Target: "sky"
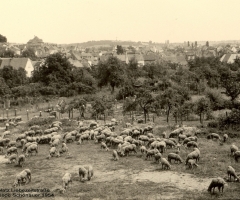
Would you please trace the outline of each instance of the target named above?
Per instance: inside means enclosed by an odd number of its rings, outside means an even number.
[[[170,42],[201,41],[240,40],[240,35],[239,16],[240,0],[6,0],[0,0],[1,9],[0,14],[0,34],[7,37],[8,42],[26,43],[35,36],[41,38],[44,42],[62,44],[76,43],[101,40],[141,41],[164,42],[169,39]]]

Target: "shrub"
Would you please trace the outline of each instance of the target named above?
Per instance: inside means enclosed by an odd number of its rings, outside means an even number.
[[[54,121],[57,119],[49,118],[35,118],[31,119],[31,120],[27,122],[27,126],[30,127],[34,125],[44,126],[45,125],[49,125]]]
[[[219,124],[219,122],[217,121],[210,121],[209,123],[208,121],[207,127],[212,128],[218,128]]]

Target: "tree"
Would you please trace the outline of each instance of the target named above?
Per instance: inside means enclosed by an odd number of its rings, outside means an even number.
[[[100,62],[98,66],[98,77],[99,81],[98,86],[102,87],[103,86],[109,84],[111,84],[110,85],[112,89],[112,93],[114,93],[115,86],[116,87],[118,87],[122,82],[123,81],[124,67],[120,60],[118,58],[114,57],[110,57],[104,62]]]
[[[98,116],[102,114],[104,114],[107,109],[106,103],[101,99],[100,98],[96,98],[92,104],[92,108],[94,112],[93,113],[94,117],[95,115],[97,120],[98,118]]]
[[[120,55],[118,54],[123,54],[124,52],[123,47],[121,45],[117,45],[117,54]]]
[[[22,57],[30,58],[32,61],[35,61],[37,58],[33,49],[31,48],[30,48],[26,49],[26,50],[22,52]]]
[[[209,100],[207,98],[203,97],[204,98],[201,98],[196,102],[195,107],[195,113],[199,115],[200,117],[200,123],[203,124],[204,116],[204,114],[206,114],[211,111],[210,104]]]
[[[209,46],[209,42],[207,40],[206,45],[208,48]]]
[[[190,42],[188,41],[187,45],[188,43],[188,48],[190,46]]]
[[[9,49],[10,50],[4,50],[0,55],[0,57],[7,58],[13,58],[15,54],[14,51],[13,51]]]
[[[50,85],[54,83],[58,89],[62,88],[64,86],[69,84],[73,82],[72,66],[67,59],[66,55],[59,53],[55,53],[57,54],[52,54],[47,57],[44,64],[40,67],[38,71],[34,71],[33,76],[33,78],[32,78],[34,82],[41,82],[45,84],[46,85]]]
[[[145,122],[146,124],[146,119],[148,112],[150,109],[154,101],[154,98],[153,97],[149,91],[145,89],[141,89],[143,90],[140,90],[138,94],[137,93],[136,101],[142,109],[144,113],[144,116]]]
[[[7,42],[7,38],[4,36],[0,34],[0,43],[2,43]]]
[[[78,109],[80,116],[81,117],[85,118],[84,117],[84,114],[86,110],[86,106],[87,102],[83,99],[79,98],[74,98],[76,99],[73,99],[71,103],[73,104],[73,108]]]

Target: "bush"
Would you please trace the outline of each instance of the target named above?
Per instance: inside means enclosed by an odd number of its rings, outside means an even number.
[[[218,128],[219,124],[219,122],[217,121],[210,121],[209,123],[208,121],[207,127],[212,128]]]
[[[31,119],[28,123],[27,121],[27,126],[30,127],[34,125],[44,126],[45,125],[49,125],[54,121],[57,119],[49,118],[35,118]]]

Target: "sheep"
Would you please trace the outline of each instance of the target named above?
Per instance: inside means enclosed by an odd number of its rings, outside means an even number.
[[[113,158],[115,161],[119,160],[118,154],[116,150],[113,150],[113,154],[112,152]]]
[[[140,150],[142,154],[147,153],[147,150],[145,146],[141,146],[140,149]]]
[[[1,138],[0,141],[0,146],[4,147],[7,146],[10,141],[10,139],[8,138],[3,138],[5,139]]]
[[[62,148],[59,153],[61,153],[68,152],[68,148],[66,144],[66,143],[63,142],[62,144]]]
[[[59,139],[55,139],[51,144],[50,146],[53,147],[58,147],[59,143],[60,145],[60,140]]]
[[[17,148],[16,147],[12,147],[8,149],[7,148],[6,156],[11,155],[13,153],[18,154]]]
[[[237,151],[233,153],[234,157],[236,162],[238,162],[238,158],[240,157],[240,151]]]
[[[144,143],[149,141],[149,137],[144,135],[140,135],[138,139],[144,142]]]
[[[19,186],[23,183],[26,183],[28,179],[28,182],[31,182],[31,171],[30,169],[26,169],[24,170],[18,174],[17,175],[15,180],[13,184],[13,187]]]
[[[231,182],[231,179],[232,175],[235,179],[235,181],[239,181],[239,178],[236,173],[234,168],[232,166],[228,166],[227,171],[228,177]]]
[[[198,144],[196,143],[197,142],[191,141],[187,143],[187,148],[194,147],[198,148]]]
[[[70,135],[65,135],[67,136],[63,139],[65,139],[65,143],[67,143],[71,141],[72,142],[74,142],[74,136]]]
[[[193,151],[187,155],[186,162],[186,166],[187,164],[189,159],[195,159],[197,163],[198,160],[199,162],[200,157],[200,153],[199,149],[195,148],[194,147],[194,151]]]
[[[32,152],[35,151],[35,156],[38,152],[38,145],[36,144],[31,144],[31,145],[27,147],[26,152],[26,157],[30,156],[29,155],[30,152],[32,156]]]
[[[18,165],[22,167],[23,167],[23,165],[25,162],[25,155],[23,154],[19,156],[18,159]]]
[[[137,154],[136,147],[137,146],[133,144],[129,144],[129,145],[122,147],[122,152],[121,152],[123,157],[124,156],[127,155],[128,157],[130,152],[135,152],[133,153]]]
[[[180,136],[178,135],[183,133],[183,128],[179,128],[173,131],[169,134],[169,138],[174,138]]]
[[[131,123],[126,123],[126,126],[127,128],[132,126]]]
[[[168,147],[172,148],[176,146],[176,144],[171,140],[167,139],[166,141],[165,139],[166,147]]]
[[[17,154],[13,154],[8,158],[9,162],[10,163],[14,162],[15,163],[17,159]]]
[[[9,131],[5,131],[4,133],[3,131],[2,138],[5,138],[5,136],[10,136],[11,132]]]
[[[233,143],[230,147],[230,152],[232,156],[237,150],[238,152],[238,147],[234,144]]]
[[[103,134],[100,135],[95,137],[95,143],[97,143],[101,142],[101,141],[106,139],[106,136]]]
[[[162,156],[163,155],[159,152],[154,155],[155,161],[157,163],[159,163],[159,161]]]
[[[166,142],[164,141],[160,141],[162,142],[158,142],[156,145],[156,148],[162,153],[166,151]],[[171,144],[172,144],[172,143],[171,142]]]
[[[196,160],[192,159],[189,159],[187,163],[187,164],[189,168],[193,169],[193,166],[198,167],[197,163],[196,165]]]
[[[188,137],[184,134],[179,134],[178,137],[178,142],[180,142],[180,141],[185,139],[186,138]]]
[[[167,139],[175,143],[176,145],[178,143],[176,139],[174,138],[169,138]],[[164,139],[164,141],[165,141],[165,140]]]
[[[167,137],[167,133],[165,132],[163,132],[162,135],[163,138],[166,138]]]
[[[180,155],[173,153],[169,153],[168,156],[168,160],[171,164],[171,160],[175,160],[175,162],[180,163],[184,162],[183,161],[183,160],[180,156]]]
[[[109,151],[108,147],[107,147],[106,143],[102,142],[101,143],[101,149],[106,149],[104,150]]]
[[[207,138],[208,139],[218,139],[216,140],[220,139],[219,140],[221,139],[219,135],[220,134],[214,133],[212,133],[208,135]]]
[[[215,186],[216,188],[217,186],[220,193],[222,187],[222,192],[223,194],[224,185],[228,186],[226,185],[228,184],[224,181],[225,180],[220,177],[219,177],[217,178],[212,179],[212,180],[208,188],[208,192],[210,192],[211,194],[213,188],[213,192],[214,194]]]
[[[55,155],[58,157],[60,157],[60,155],[56,147],[51,147],[50,151],[49,149],[49,154],[48,158],[53,157]]]
[[[226,142],[228,138],[228,134],[225,133],[223,136],[223,142]]]
[[[23,146],[22,150],[23,154],[29,146],[33,144],[38,144],[36,143],[28,142]]]
[[[68,173],[64,173],[66,174],[62,177],[63,188],[66,190],[69,183],[71,182],[72,184],[72,179],[71,174],[67,172]]]
[[[153,149],[151,150],[147,150],[146,157],[145,159],[147,160],[147,159],[152,157],[154,155],[161,152],[158,151],[158,149]]]
[[[16,138],[16,142],[21,141],[21,140],[26,138],[26,134],[25,133],[18,135],[18,137]]]
[[[6,147],[7,148],[12,147],[16,147],[16,141],[10,141]]]
[[[171,165],[170,164],[166,158],[162,158],[161,156],[160,161],[162,165],[162,169],[171,169]]]
[[[79,169],[79,173],[80,181],[83,182],[87,180],[88,180],[90,181],[93,176],[93,169],[92,165],[82,165],[84,166],[80,166]]]

